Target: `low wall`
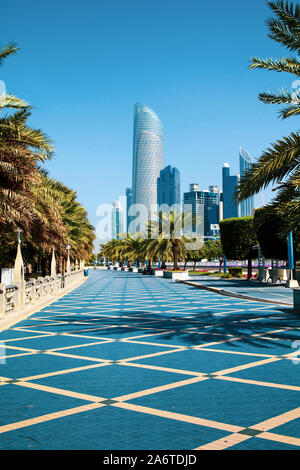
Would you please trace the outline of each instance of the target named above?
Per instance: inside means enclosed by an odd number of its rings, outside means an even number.
[[[48,276],[43,278],[31,279],[28,281],[19,282],[11,285],[0,284],[0,318],[15,312],[21,311],[30,307],[31,306],[36,306],[57,294],[63,293],[81,281],[84,276],[84,269],[70,272],[70,273],[53,277]]]
[[[188,275],[188,271],[180,271],[178,272],[174,271],[163,271],[163,277],[168,279],[179,280],[186,280],[189,278]]]

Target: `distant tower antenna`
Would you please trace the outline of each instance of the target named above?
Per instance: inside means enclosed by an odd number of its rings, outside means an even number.
[[[264,196],[262,192],[261,194],[262,199],[262,203],[263,207],[265,204],[264,200]]]

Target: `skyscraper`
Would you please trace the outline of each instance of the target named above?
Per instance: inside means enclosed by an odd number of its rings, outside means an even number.
[[[235,217],[239,217],[239,207],[237,203],[233,202],[233,198],[236,187],[238,185],[239,177],[238,175],[230,175],[230,168],[228,163],[224,163],[222,173],[223,197],[223,218],[225,219]]]
[[[111,232],[112,239],[119,239],[120,235],[123,231],[123,212],[122,207],[119,201],[114,201],[113,205],[112,214],[112,221],[111,225],[112,233]]]
[[[240,173],[240,177],[242,177],[246,171],[247,169],[251,168],[252,164],[253,163],[249,153],[246,151],[241,147],[240,146],[239,157]],[[251,216],[254,208],[254,197],[252,196],[245,200],[240,203],[240,216],[244,217],[245,216]]]
[[[177,168],[176,168],[169,165],[160,171],[160,175],[157,181],[157,199],[158,205],[167,204],[170,208],[174,205],[180,205],[180,173]]]
[[[203,200],[199,197],[199,184],[190,184],[190,188],[189,192],[185,192],[183,195],[183,209],[185,216],[191,213],[191,222],[188,218],[188,225],[192,228],[188,231],[197,235],[204,236],[204,204]]]
[[[192,227],[192,231],[205,236],[210,236],[212,231],[211,229],[211,225],[219,225],[219,205],[220,201],[219,190],[217,186],[210,186],[208,190],[199,190],[199,185],[195,184],[190,184],[190,191],[185,193],[184,194],[184,205],[191,204],[192,206],[192,213],[194,217],[198,217],[199,221],[198,223],[193,220]]]
[[[129,226],[131,221],[131,217],[129,214],[129,208],[131,207],[132,201],[132,189],[130,188],[126,188],[126,214],[127,218],[126,223],[126,232],[129,232]]]
[[[148,106],[141,103],[136,103],[134,110],[133,154],[132,181],[132,199],[131,204],[142,205],[136,208],[139,213],[139,222],[134,231],[145,231],[152,206],[157,204],[157,179],[164,165],[163,146],[163,132],[160,120],[153,110]]]

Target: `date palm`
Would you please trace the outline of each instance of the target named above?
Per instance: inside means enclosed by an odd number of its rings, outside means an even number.
[[[242,177],[236,192],[236,200],[241,201],[255,194],[270,184],[277,184],[278,193],[271,205],[281,211],[287,210],[288,215],[286,231],[296,228],[299,224],[300,200],[299,201],[300,180],[300,131],[294,131],[287,137],[283,137],[271,145]],[[290,51],[298,54],[298,56],[278,59],[261,59],[253,56],[250,69],[263,69],[273,71],[290,73],[299,80],[300,74],[300,9],[299,5],[294,6],[292,2],[276,1],[266,1],[269,6],[275,14],[275,17],[268,20],[269,37],[284,46]],[[259,99],[266,104],[284,105],[279,111],[280,118],[285,119],[300,114],[300,88],[290,92],[287,88],[283,88],[276,92],[272,91],[264,92],[259,94]]]
[[[34,220],[33,207],[37,197],[31,187],[38,184],[40,179],[39,164],[52,156],[53,149],[49,138],[40,130],[31,128],[27,122],[30,115],[30,106],[15,96],[3,93],[0,97],[0,232],[7,230],[11,227],[20,227],[28,234],[30,225]],[[12,44],[0,49],[0,66],[5,60],[9,55],[16,53],[18,48]]]
[[[0,256],[7,264],[11,258],[10,251],[15,242],[14,232],[17,227],[22,229],[24,242],[23,246],[24,256],[29,262],[46,260],[53,247],[60,256],[66,256],[66,244],[71,243],[72,248],[71,255],[76,259],[88,259],[92,253],[94,237],[94,231],[88,220],[86,211],[76,199],[76,193],[59,182],[49,178],[46,172],[41,168],[41,164],[51,157],[54,150],[51,141],[46,134],[39,129],[35,129],[29,126],[30,106],[26,103],[13,95],[7,95],[3,89],[0,98],[0,234],[1,248]],[[18,50],[14,44],[10,44],[0,50],[0,66],[6,58]]]

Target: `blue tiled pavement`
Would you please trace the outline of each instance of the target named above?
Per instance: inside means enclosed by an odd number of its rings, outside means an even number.
[[[124,272],[91,270],[86,282],[63,297],[0,333],[1,348],[0,367],[0,449],[107,449],[133,450],[186,449],[273,450],[300,449],[300,319],[291,308],[227,297],[157,277]]]

